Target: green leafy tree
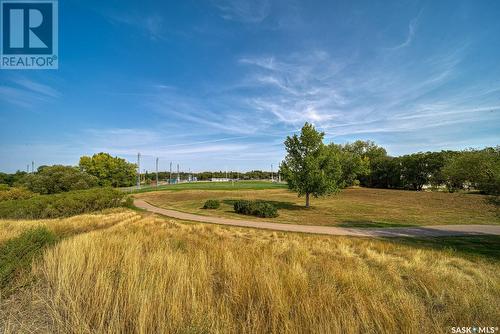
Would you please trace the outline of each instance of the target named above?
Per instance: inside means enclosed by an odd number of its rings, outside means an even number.
[[[136,164],[129,163],[124,159],[116,157],[113,157],[107,153],[99,153],[92,156],[93,157],[83,156],[80,159],[79,166],[81,170],[98,178],[98,185],[105,186],[121,187],[124,186],[131,186],[135,183],[136,177],[136,171],[137,169]]]
[[[447,188],[451,192],[466,188],[475,188],[486,194],[500,195],[500,145],[495,148],[488,148],[481,150],[468,150],[452,156],[443,168],[442,172]]]
[[[351,186],[359,182],[357,181],[359,176],[368,174],[368,162],[359,155],[353,152],[346,150],[343,145],[330,144],[331,149],[337,151],[341,165],[342,176],[341,177],[343,187]]]
[[[0,184],[6,184],[10,186],[12,186],[20,181],[27,173],[23,171],[19,171],[19,169],[16,173],[12,174],[0,173]]]
[[[75,190],[79,190],[88,189],[97,186],[97,178],[82,171],[75,167],[58,165],[47,166],[32,174],[27,174],[15,185],[21,185],[34,192],[42,194],[51,194],[65,192]]]
[[[342,160],[344,174],[347,181],[356,179],[360,181],[363,186],[373,186],[372,181],[372,173],[373,165],[379,160],[387,157],[387,153],[385,149],[377,145],[372,141],[367,141],[357,140],[357,141],[340,146],[342,151],[344,152],[344,156]]]
[[[323,143],[324,133],[317,131],[310,123],[305,123],[301,131],[300,136],[295,135],[287,137],[284,144],[287,152],[287,155],[281,165],[280,169],[284,179],[288,182],[288,187],[300,196],[305,196],[306,200],[306,207],[310,207],[310,196],[319,197],[337,192],[341,186],[341,174],[342,172],[338,152],[333,146],[327,146]]]
[[[375,159],[371,164],[371,186],[379,188],[401,188],[402,186],[401,174],[400,159],[388,156]]]
[[[343,145],[337,145],[331,144],[333,149],[338,151],[340,158],[342,173],[343,186],[349,186],[360,183],[365,186],[375,186],[372,181],[373,165],[377,163],[377,161],[387,158],[387,154],[385,149],[377,145],[372,141],[365,141],[357,140],[357,141]]]
[[[414,154],[406,155],[399,158],[401,165],[401,176],[403,184],[405,188],[419,191],[423,189],[423,186],[429,182],[429,177],[428,162],[425,153],[420,152]]]

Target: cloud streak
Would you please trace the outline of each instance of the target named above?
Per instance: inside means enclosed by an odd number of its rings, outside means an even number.
[[[5,84],[0,86],[0,100],[16,106],[29,109],[34,107],[40,103],[47,103],[52,102],[62,97],[62,93],[58,90],[48,85],[28,79],[22,76],[14,76]]]
[[[255,24],[260,23],[268,17],[270,13],[271,7],[269,0],[218,0],[213,2],[215,6],[220,12],[221,17],[226,20],[235,21],[244,23]]]
[[[103,14],[111,23],[116,24],[123,24],[138,29],[152,40],[164,40],[166,37],[166,33],[165,22],[162,16],[156,14],[136,15],[128,13],[114,12],[108,12]]]

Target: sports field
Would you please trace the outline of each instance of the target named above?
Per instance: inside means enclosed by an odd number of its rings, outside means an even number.
[[[133,187],[123,188],[126,192],[138,193],[149,192],[161,190],[177,191],[184,190],[225,190],[229,191],[234,190],[252,190],[275,189],[287,189],[287,184],[267,181],[245,181],[223,182],[210,182],[188,182],[175,184],[159,185],[158,187],[154,186],[143,186],[139,189]]]
[[[285,189],[258,189],[270,185],[254,183],[255,188],[250,190],[233,186],[240,191],[225,190],[218,187],[234,187],[230,184],[204,184],[202,189],[188,188],[177,191],[159,191],[134,195],[155,206],[204,215],[260,220],[260,218],[239,215],[233,212],[233,200],[242,199],[261,200],[274,204],[279,210],[279,216],[275,218],[266,218],[265,221],[311,225],[354,227],[384,227],[459,224],[500,224],[499,206],[493,202],[491,197],[475,194],[435,192],[422,192],[361,188],[351,188],[343,190],[338,194],[324,198],[312,199],[312,208],[304,208],[304,199]],[[217,199],[221,201],[221,208],[214,210],[202,210],[204,202],[209,199]],[[274,187],[279,185],[270,184]]]

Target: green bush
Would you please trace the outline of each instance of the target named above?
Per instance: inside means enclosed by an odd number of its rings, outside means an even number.
[[[9,187],[9,188],[4,190],[0,188],[0,202],[12,200],[27,199],[34,197],[36,194],[26,189],[22,188]]]
[[[218,209],[220,206],[220,202],[218,200],[210,199],[204,203],[203,209]]]
[[[234,202],[233,206],[234,210],[236,213],[250,215],[250,207],[251,201],[245,200],[238,200]]]
[[[239,200],[234,203],[233,207],[235,212],[240,214],[251,215],[266,218],[278,217],[278,212],[277,208],[273,205],[269,203],[260,201],[255,201]]]
[[[29,199],[5,201],[0,203],[0,218],[15,219],[39,219],[65,217],[96,211],[108,208],[123,206],[124,202],[124,198],[126,194],[120,191],[109,188],[95,188],[97,189],[82,190],[50,195],[39,195]]]
[[[89,189],[98,185],[97,178],[82,171],[75,167],[58,165],[48,166],[39,169],[39,172],[24,175],[16,184],[25,187],[34,192],[42,194],[52,194],[70,191]]]
[[[6,241],[4,244],[0,245],[0,293],[7,295],[9,286],[11,287],[12,280],[24,270],[28,270],[34,257],[38,256],[44,248],[53,244],[58,240],[55,234],[44,227],[40,227],[35,229],[27,230],[17,237]]]

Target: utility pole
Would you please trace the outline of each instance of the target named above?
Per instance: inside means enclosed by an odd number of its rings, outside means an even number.
[[[272,163],[271,166],[271,182],[274,182],[273,165]]]
[[[32,161],[32,167],[31,172],[34,173],[34,161]]]
[[[27,164],[27,173],[29,173],[29,164]]]
[[[169,185],[171,183],[172,179],[172,162],[170,162],[170,170],[169,181]]]
[[[179,168],[179,164],[177,164],[177,183],[180,183],[180,175]]]
[[[159,178],[158,177],[158,169],[159,159],[157,156],[156,161],[156,187],[158,187]]]
[[[137,174],[138,172],[137,179],[137,188],[140,189],[140,174],[141,176],[140,169],[140,153],[138,153],[137,158]]]

